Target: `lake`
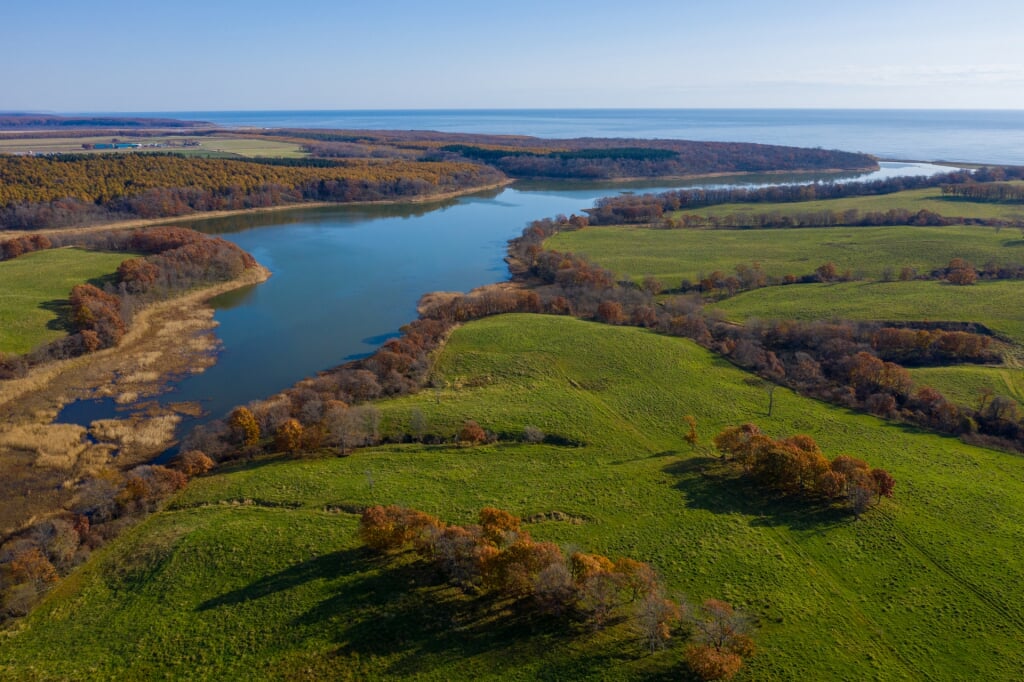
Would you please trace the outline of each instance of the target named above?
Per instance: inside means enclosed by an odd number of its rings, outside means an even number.
[[[266,283],[228,293],[212,301],[223,347],[213,367],[172,384],[161,402],[193,401],[201,403],[209,418],[222,416],[235,406],[274,394],[307,376],[369,353],[416,316],[416,303],[423,294],[432,291],[463,291],[507,279],[506,243],[534,219],[581,212],[601,197],[626,191],[655,192],[684,186],[703,187],[807,181],[815,176],[772,176],[737,177],[672,184],[540,184],[518,185],[434,203],[298,209],[195,221],[182,225],[235,242],[274,273]],[[79,401],[64,408],[57,421],[87,425],[92,420],[124,415],[109,401]],[[877,173],[845,175],[846,179],[931,174],[949,169],[925,164],[886,163]]]
[[[279,127],[387,130],[430,130],[454,132],[530,135],[545,138],[609,137],[659,138],[756,143],[834,149],[869,153],[885,159],[943,160],[973,163],[1024,164],[1024,110],[878,110],[792,109],[536,109],[532,110],[245,111],[138,112],[130,115],[155,116],[205,121],[228,127],[275,128]]]

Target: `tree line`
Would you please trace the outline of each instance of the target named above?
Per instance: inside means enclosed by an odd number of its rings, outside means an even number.
[[[549,150],[504,149],[470,144],[454,144],[440,147],[439,151],[456,158],[471,159],[489,164],[513,178],[604,179],[634,177],[662,177],[696,175],[727,172],[753,172],[775,170],[875,169],[877,162],[865,155],[834,150],[808,149],[757,144],[666,140],[604,140],[584,139],[544,141]]]
[[[0,156],[0,229],[36,229],[131,217],[151,218],[184,215],[192,212],[254,208],[312,201],[368,201],[404,198],[459,190],[497,183],[505,176],[491,168],[467,162],[435,162],[303,159],[293,160],[269,159],[243,160],[190,157],[167,153],[130,154],[126,153],[32,157]]]
[[[1024,184],[1015,184],[996,182],[990,183],[950,184],[942,186],[942,194],[946,196],[974,201],[1018,203],[1024,202]]]
[[[586,211],[592,225],[659,223],[666,212],[693,209],[732,203],[792,203],[860,196],[878,196],[902,191],[970,182],[972,175],[969,171],[957,171],[928,177],[913,177],[903,176],[870,181],[841,183],[837,182],[818,182],[806,184],[776,185],[749,188],[731,187],[675,190],[658,194],[624,195],[605,197],[598,200],[593,208]],[[983,169],[974,172],[973,177],[977,181]]]
[[[428,131],[359,131],[279,130],[265,133],[273,138],[303,143],[312,154],[341,158],[358,156],[415,158],[426,160],[470,161],[491,166],[514,178],[601,179],[635,177],[657,177],[784,170],[863,170],[877,167],[877,162],[868,155],[838,151],[741,143],[671,140],[582,138],[574,139],[543,139],[524,136],[447,133]]]

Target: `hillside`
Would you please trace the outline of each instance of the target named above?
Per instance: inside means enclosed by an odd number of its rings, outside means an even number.
[[[736,679],[1017,679],[1024,673],[1023,567],[1017,557],[1024,535],[1024,460],[840,409],[779,390],[773,417],[765,417],[766,395],[748,376],[688,341],[559,317],[505,314],[468,324],[456,330],[434,367],[434,390],[380,403],[382,432],[401,432],[416,408],[424,414],[428,433],[448,436],[468,417],[505,436],[499,444],[471,448],[416,444],[377,446],[346,457],[274,458],[242,463],[196,480],[164,510],[130,531],[58,587],[0,647],[0,671],[7,677],[29,680],[162,677],[294,679],[298,678],[547,679],[676,677],[682,672],[679,647],[651,655],[640,645],[628,621],[597,632],[520,620],[497,604],[484,608],[402,559],[383,563],[357,548],[353,510],[375,502],[411,505],[453,522],[468,522],[482,505],[497,504],[525,517],[560,512],[566,521],[547,520],[528,524],[534,537],[654,563],[674,593],[727,599],[756,618],[759,651]],[[850,453],[893,471],[898,493],[857,521],[839,510],[802,508],[753,494],[742,482],[721,477],[703,447],[722,426],[753,420],[771,435],[810,433],[829,454]],[[529,423],[576,446],[528,445],[508,440]],[[683,439],[682,415],[696,415],[701,448],[692,449]]]

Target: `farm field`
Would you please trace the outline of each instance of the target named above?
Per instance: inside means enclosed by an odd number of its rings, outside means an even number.
[[[816,201],[769,203],[730,203],[689,210],[671,212],[671,216],[677,218],[684,215],[719,216],[765,213],[812,213],[830,211],[841,213],[848,210],[857,210],[864,213],[876,211],[883,212],[893,209],[902,209],[914,212],[925,210],[949,217],[1019,220],[1024,219],[1024,207],[1019,204],[982,202],[972,201],[951,197],[944,197],[939,187],[909,190],[884,195],[852,197]]]
[[[1024,343],[1024,322],[1019,303],[1024,292],[1024,281],[1003,280],[980,282],[971,286],[955,286],[939,281],[817,283],[770,287],[742,293],[714,304],[729,320],[740,321],[752,318],[813,320],[822,319],[880,320],[885,321],[955,321],[980,323],[1018,343]]]
[[[297,143],[261,138],[252,138],[234,135],[162,136],[133,137],[129,135],[114,135],[120,142],[137,143],[145,145],[162,143],[176,146],[122,150],[84,150],[82,144],[111,143],[112,135],[88,137],[44,138],[17,137],[0,135],[0,153],[24,153],[30,151],[37,153],[103,153],[126,152],[171,152],[198,155],[216,154],[222,156],[303,158],[307,155]],[[184,140],[200,141],[199,147],[180,147]]]
[[[879,280],[888,272],[899,274],[901,267],[912,267],[923,273],[943,267],[954,257],[962,257],[980,266],[990,261],[1001,263],[1024,263],[1024,241],[1016,231],[973,226],[920,227],[916,226],[877,227],[841,227],[753,230],[659,230],[642,227],[588,227],[581,230],[556,234],[545,242],[545,248],[585,255],[593,262],[638,281],[648,274],[657,277],[667,288],[677,287],[683,278],[696,281],[716,270],[731,274],[737,265],[758,262],[769,276],[781,278],[787,274],[809,275],[821,264],[832,261],[840,272],[851,270],[855,275]]]
[[[420,508],[451,522],[469,522],[481,506],[498,505],[524,517],[557,511],[576,522],[542,520],[527,527],[536,538],[653,563],[675,594],[728,600],[756,619],[758,651],[735,679],[1019,679],[1024,673],[1024,566],[1018,550],[1024,540],[1024,459],[836,408],[778,389],[773,417],[766,417],[766,395],[741,371],[685,340],[560,317],[505,315],[469,323],[455,331],[434,367],[435,390],[379,403],[383,432],[400,431],[416,408],[425,415],[429,432],[450,435],[468,417],[507,437],[496,445],[473,447],[393,445],[358,451],[347,458],[257,459],[196,480],[168,506],[111,544],[65,581],[0,645],[0,676],[27,680],[164,677],[294,679],[298,678],[545,679],[678,677],[683,674],[681,647],[649,655],[625,621],[599,631],[517,620],[497,604],[486,604],[436,584],[406,557],[383,562],[356,548],[354,511],[362,505],[396,503]],[[774,437],[808,432],[830,456],[848,452],[893,472],[897,493],[857,521],[837,510],[810,510],[753,495],[743,483],[721,477],[705,446],[721,427],[753,420]],[[509,441],[529,423],[578,446],[528,445]],[[700,445],[694,449],[683,440],[683,414],[697,418]]]
[[[30,351],[39,345],[59,338],[67,334],[63,318],[69,313],[68,297],[73,286],[87,282],[95,283],[113,275],[120,263],[131,255],[123,253],[108,253],[66,248],[40,251],[0,263],[0,353],[22,354]]]

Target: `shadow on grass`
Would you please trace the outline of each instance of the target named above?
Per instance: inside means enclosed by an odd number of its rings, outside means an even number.
[[[364,547],[345,550],[314,558],[291,567],[273,575],[269,575],[245,587],[206,601],[198,606],[196,610],[203,611],[243,603],[295,588],[312,581],[324,579],[331,580],[343,575],[357,574],[370,569],[379,563],[377,557]]]
[[[823,530],[852,520],[853,516],[849,511],[830,503],[810,501],[772,495],[759,488],[736,468],[714,457],[696,457],[667,465],[663,470],[676,478],[675,487],[686,495],[688,507],[710,511],[717,514],[738,513],[753,517],[752,526],[782,526],[797,530]]]
[[[47,329],[51,330],[71,333],[73,331],[71,323],[71,306],[68,299],[55,299],[40,303],[38,307],[43,310],[47,311],[54,315],[54,319],[49,320],[46,325]]]
[[[618,662],[640,656],[635,639],[617,639],[594,647],[590,628],[568,617],[539,614],[529,603],[497,598],[489,594],[471,595],[445,582],[437,568],[409,553],[382,557],[364,548],[353,548],[314,558],[202,603],[197,610],[203,611],[236,605],[296,589],[316,580],[332,583],[332,594],[282,626],[323,633],[336,644],[335,657],[386,660],[388,678],[434,673],[459,660],[478,657],[485,670],[513,670],[525,665],[532,668],[544,659],[542,679],[563,679],[599,676]]]

